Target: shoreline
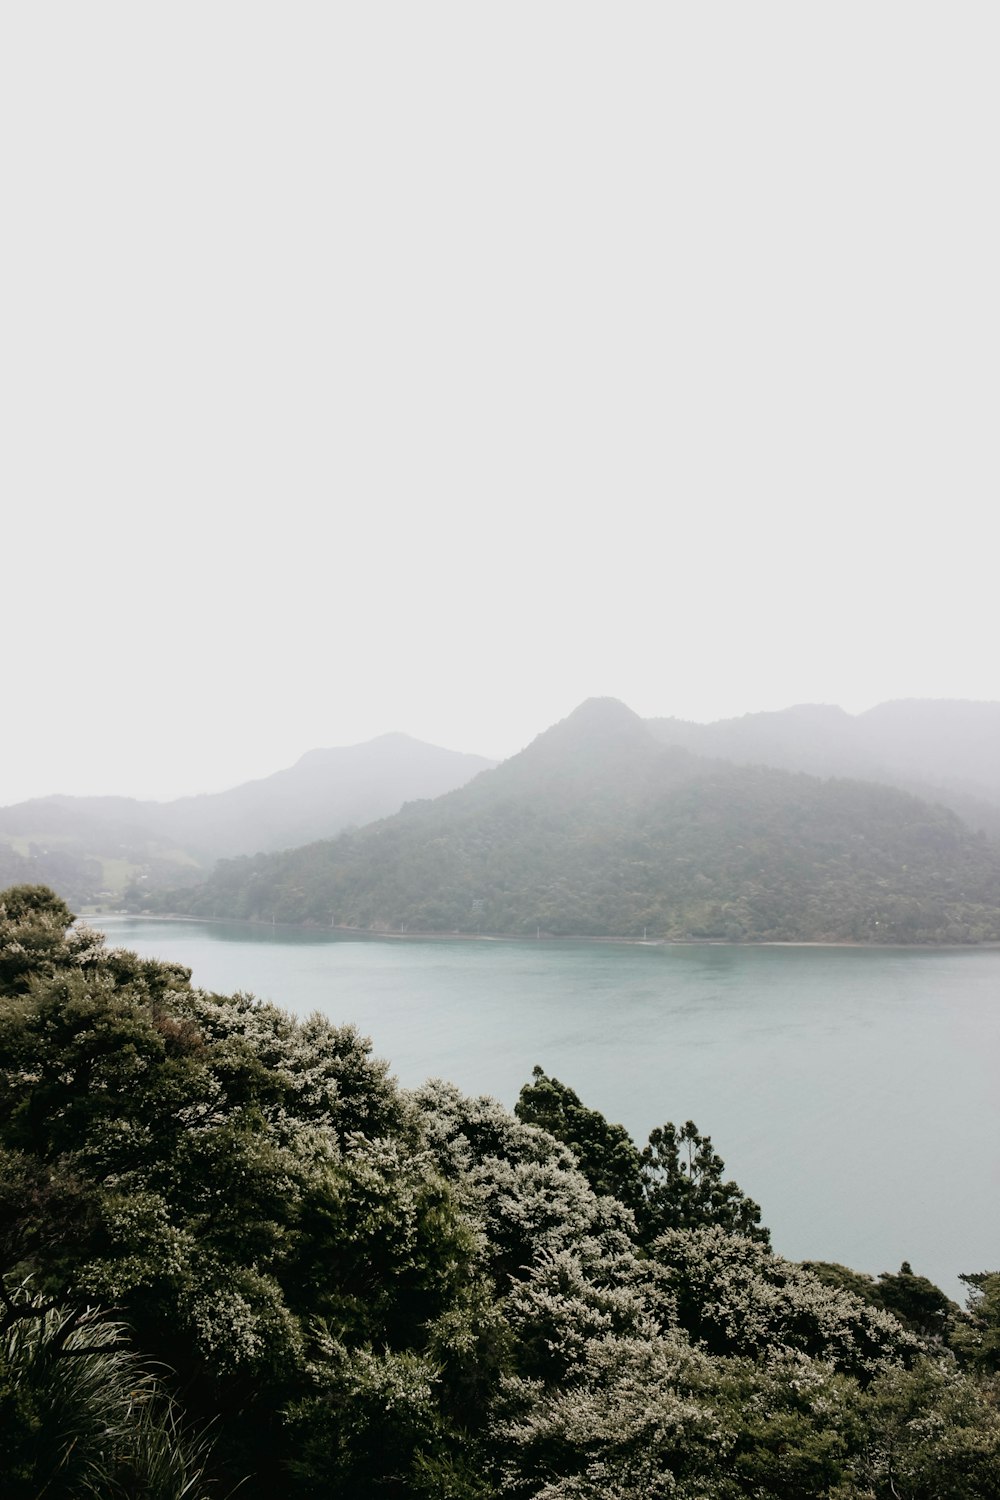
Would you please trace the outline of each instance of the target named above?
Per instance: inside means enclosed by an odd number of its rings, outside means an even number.
[[[235,925],[261,931],[323,934],[364,940],[408,942],[557,943],[632,946],[655,948],[691,947],[748,948],[840,948],[881,951],[990,951],[1000,949],[1000,940],[964,943],[933,943],[877,942],[841,939],[751,939],[735,941],[715,938],[644,938],[608,935],[539,933],[534,939],[528,934],[500,934],[448,932],[402,932],[331,925],[327,927],[306,923],[270,923],[251,918],[217,917],[210,918],[176,913],[137,913],[118,910],[107,912],[81,912],[76,919],[96,928],[102,916],[133,921]]]

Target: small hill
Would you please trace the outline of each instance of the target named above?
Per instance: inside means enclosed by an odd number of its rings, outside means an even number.
[[[295,851],[222,863],[208,883],[170,897],[172,908],[203,916],[315,923],[384,932],[529,933],[632,937],[907,942],[1000,940],[1000,847],[970,830],[950,811],[888,786],[722,763],[661,742],[631,710],[611,699],[590,700],[511,759],[443,797],[406,807],[398,815]]]
[[[400,734],[387,734],[360,745],[310,751],[292,767],[223,792],[161,803],[116,797],[47,797],[0,808],[0,875],[7,882],[47,883],[77,906],[116,896],[132,881],[154,890],[203,878],[217,858],[296,846],[393,813],[409,800],[435,797],[458,786],[494,763],[482,757],[450,751]]]

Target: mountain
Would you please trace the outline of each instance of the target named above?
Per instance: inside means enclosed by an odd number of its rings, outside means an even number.
[[[309,751],[291,768],[222,792],[161,803],[114,797],[46,797],[0,809],[0,876],[6,881],[46,882],[77,905],[120,890],[137,879],[150,888],[202,878],[216,858],[298,845],[392,813],[409,800],[435,797],[458,786],[494,763],[480,756],[453,752],[394,732],[356,746]]]
[[[169,898],[171,908],[203,916],[314,923],[385,932],[534,933],[764,940],[949,941],[1000,940],[1000,846],[968,829],[952,812],[889,786],[721,762],[663,742],[623,703],[591,699],[511,759],[432,802],[410,805],[391,818],[297,850],[220,863],[209,882]]]
[[[164,805],[164,824],[177,842],[208,859],[285,848],[332,835],[350,824],[363,824],[398,810],[406,801],[436,797],[461,785],[494,763],[483,757],[444,749],[398,733],[389,733],[356,746],[308,751],[293,767],[217,794],[184,798]]]
[[[855,717],[834,706],[809,704],[704,724],[669,718],[647,720],[651,732],[664,743],[741,764],[758,764],[823,776],[851,777],[890,784],[948,806],[973,827],[1000,836],[1000,703],[953,700],[902,700],[885,703]]]

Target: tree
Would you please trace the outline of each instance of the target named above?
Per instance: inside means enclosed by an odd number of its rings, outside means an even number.
[[[858,1488],[847,1493],[877,1500],[990,1500],[1000,1493],[1000,1413],[995,1386],[971,1379],[950,1360],[918,1359],[910,1369],[897,1367],[883,1372],[867,1390],[863,1413],[867,1441],[851,1467]]]
[[[98,936],[69,926],[68,910],[44,889],[0,893],[0,1274],[0,1489],[5,1500],[140,1496],[153,1500],[202,1500],[208,1493],[204,1454],[185,1434],[212,1421],[219,1480],[252,1500],[517,1500],[800,1500],[992,1500],[1000,1492],[995,1387],[1000,1276],[972,1276],[973,1312],[953,1338],[970,1369],[945,1352],[922,1362],[920,1341],[878,1303],[889,1297],[926,1325],[940,1312],[940,1294],[907,1266],[878,1284],[833,1266],[822,1280],[772,1254],[756,1208],[723,1174],[722,1161],[692,1123],[655,1130],[645,1151],[538,1068],[514,1116],[491,1099],[468,1099],[441,1082],[404,1096],[355,1032],[315,1016],[302,1022],[247,995],[213,996],[193,988],[186,970],[106,949]],[[120,1308],[127,1330],[93,1311],[93,1302]]]
[[[879,1303],[898,1318],[904,1325],[923,1338],[945,1342],[962,1316],[960,1308],[926,1277],[916,1275],[908,1261],[904,1261],[896,1274],[886,1272],[879,1274],[876,1291]]]
[[[892,1315],[845,1290],[824,1283],[803,1268],[772,1253],[764,1243],[713,1225],[700,1228],[667,1230],[650,1248],[665,1293],[674,1295],[679,1323],[712,1354],[766,1360],[776,1353],[794,1353],[827,1362],[843,1373],[865,1382],[889,1367],[915,1357],[920,1344]]]
[[[694,1122],[688,1120],[680,1131],[670,1122],[652,1131],[641,1156],[643,1185],[645,1195],[641,1219],[645,1238],[650,1241],[669,1229],[686,1229],[715,1225],[767,1245],[770,1240],[769,1231],[760,1225],[761,1210],[754,1201],[746,1197],[734,1181],[723,1181],[724,1161],[714,1150],[710,1137],[700,1135]]]
[[[1000,1372],[1000,1272],[987,1273],[969,1273],[959,1278],[969,1287],[968,1319],[957,1327],[953,1335],[953,1344],[960,1354],[974,1367],[987,1372]]]
[[[569,1147],[593,1191],[616,1199],[635,1213],[641,1241],[647,1244],[668,1229],[716,1225],[768,1245],[770,1232],[760,1225],[761,1209],[732,1181],[724,1181],[724,1161],[713,1149],[710,1137],[700,1135],[692,1120],[679,1129],[671,1122],[653,1130],[641,1154],[622,1125],[609,1123],[601,1113],[584,1105],[573,1090],[535,1066],[532,1082],[523,1087],[514,1110],[520,1120],[543,1129]]]
[[[585,1106],[574,1091],[536,1066],[533,1070],[533,1081],[522,1088],[514,1110],[517,1117],[525,1123],[544,1129],[569,1147],[593,1190],[600,1195],[613,1197],[635,1212],[640,1210],[643,1200],[643,1185],[639,1153],[624,1127],[607,1121],[602,1114]]]
[[[69,929],[70,912],[46,891],[27,889],[0,896],[0,953],[13,959],[0,992],[0,1250],[7,1269],[26,1275],[54,1302],[112,1304],[123,1311],[143,1354],[174,1370],[189,1413],[208,1420],[219,1413],[220,1455],[234,1481],[255,1468],[260,1494],[281,1492],[290,1436],[282,1413],[323,1377],[313,1374],[314,1328],[324,1319],[349,1351],[387,1346],[422,1359],[432,1325],[466,1296],[475,1243],[452,1192],[421,1145],[421,1124],[363,1038],[318,1016],[301,1022],[248,996],[216,997],[191,988],[188,971],[105,948],[99,936]]]
[[[70,963],[82,966],[93,948],[95,935],[85,928],[71,929],[73,914],[62,900],[45,886],[17,885],[0,892],[0,995],[23,994],[32,978],[47,975]]]

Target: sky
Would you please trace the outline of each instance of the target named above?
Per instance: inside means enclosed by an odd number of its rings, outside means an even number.
[[[164,4],[14,0],[0,9],[0,619],[5,643],[0,721],[0,804],[54,792],[169,796],[220,789],[291,763],[304,752],[398,730],[453,748],[506,757],[590,695],[616,695],[640,713],[708,720],[810,700],[857,711],[900,696],[998,699],[996,545],[1000,291],[998,8],[991,3],[605,3],[505,0],[505,4],[187,0]]]

